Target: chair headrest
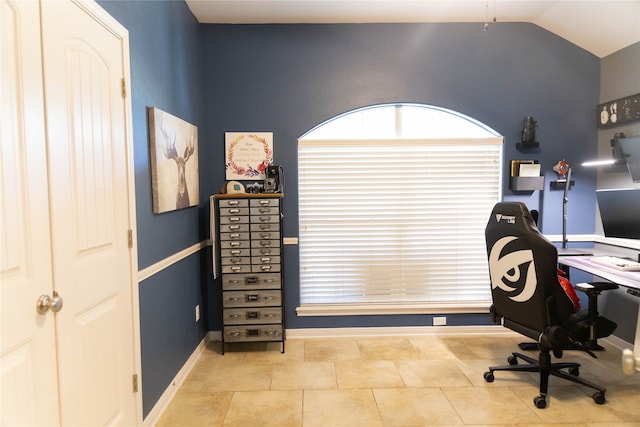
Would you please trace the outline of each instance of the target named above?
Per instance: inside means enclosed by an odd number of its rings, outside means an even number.
[[[525,204],[520,202],[499,202],[493,207],[492,214],[494,220],[499,223],[503,221],[510,224],[516,224],[533,226],[535,227],[536,222]]]

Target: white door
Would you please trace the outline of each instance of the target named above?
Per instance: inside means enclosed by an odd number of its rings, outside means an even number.
[[[127,241],[130,224],[128,151],[125,128],[126,110],[122,90],[125,46],[121,37],[111,32],[94,4],[69,2],[2,0],[2,122],[0,236],[2,292],[2,390],[2,425],[134,425],[140,420],[135,410],[140,407],[131,383],[135,370],[132,280],[135,261]],[[60,312],[37,313],[36,300],[43,294],[53,296],[55,291],[65,302]],[[43,47],[39,45],[40,16]]]
[[[124,69],[122,40],[73,2],[43,1],[42,9],[43,54],[48,151],[54,288],[63,299],[65,306],[56,316],[61,418],[62,425],[84,425],[135,424],[135,397],[132,380],[135,371],[132,310],[130,251],[128,241],[129,223],[127,153],[125,126],[125,103],[122,87]]]
[[[56,424],[58,417],[58,399],[54,317],[53,313],[37,314],[36,303],[40,295],[53,295],[47,180],[47,173],[40,38],[39,33],[39,6],[38,2],[0,0],[0,107],[0,294],[1,306],[0,345],[1,395],[0,424],[4,426]]]

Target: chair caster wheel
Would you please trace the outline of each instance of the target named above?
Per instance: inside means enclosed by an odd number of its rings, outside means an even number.
[[[592,397],[595,403],[598,404],[604,404],[606,400],[604,392],[595,392]]]
[[[513,356],[509,356],[507,360],[508,360],[509,365],[516,365],[518,364],[518,360],[516,356],[512,355]]]
[[[573,367],[568,370],[568,371],[571,375],[575,376],[579,376],[580,372],[578,367]]]
[[[545,396],[539,395],[541,396],[536,396],[533,400],[533,401],[535,405],[538,409],[542,409],[546,408],[547,403],[546,402]]]
[[[484,373],[484,378],[486,382],[493,382],[495,378],[493,373],[490,371],[488,371]]]

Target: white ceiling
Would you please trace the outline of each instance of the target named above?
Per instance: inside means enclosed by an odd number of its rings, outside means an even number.
[[[245,0],[186,0],[187,5],[200,23],[235,23],[239,24],[294,23],[349,23],[469,22],[478,22],[481,28],[483,23],[496,17],[498,23],[489,25],[489,32],[492,25],[497,25],[501,22],[526,22],[533,23],[562,37],[600,57],[606,56],[640,40],[640,0],[447,0]]]

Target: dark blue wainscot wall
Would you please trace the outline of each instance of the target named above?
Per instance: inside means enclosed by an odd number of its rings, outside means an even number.
[[[542,229],[546,234],[561,234],[562,192],[549,190],[548,181],[556,179],[552,167],[564,157],[573,166],[596,155],[597,135],[594,120],[598,101],[600,62],[598,58],[565,40],[533,24],[499,23],[484,32],[481,24],[343,24],[321,25],[203,25],[203,88],[205,155],[215,165],[223,165],[225,131],[266,131],[274,133],[274,160],[285,167],[286,181],[284,205],[286,238],[298,236],[297,191],[297,138],[319,124],[337,115],[360,107],[383,103],[410,102],[434,105],[461,112],[490,126],[505,137],[504,164],[504,198],[524,201],[532,208],[540,208]],[[285,276],[287,328],[431,325],[431,316],[296,317],[295,309],[299,304],[298,246],[288,245],[285,250]],[[590,234],[594,233],[595,173],[575,168],[576,185],[571,189],[569,234]],[[507,188],[510,159],[534,159],[540,162],[547,179],[544,192],[515,193]],[[523,152],[517,150],[524,117],[529,115],[538,120],[537,137],[541,144],[538,150]],[[449,325],[490,324],[487,314],[447,316]],[[202,185],[215,193],[224,183],[224,169],[214,168],[211,182]],[[220,323],[213,317],[209,323],[209,330],[220,330]],[[219,302],[210,295],[211,311],[219,310]]]
[[[199,127],[199,168],[201,180],[206,180],[211,160],[203,156],[202,110],[201,37],[200,26],[184,2],[168,1],[117,1],[105,0],[98,3],[129,30],[131,75],[137,226],[138,261],[143,280],[139,284],[143,411],[145,418],[206,333],[206,288],[203,277],[206,250],[198,250],[198,245],[208,234],[204,229],[205,208],[209,193],[200,193],[201,206],[153,215],[147,107],[152,105]],[[199,322],[195,322],[195,307],[201,305],[203,317]]]

